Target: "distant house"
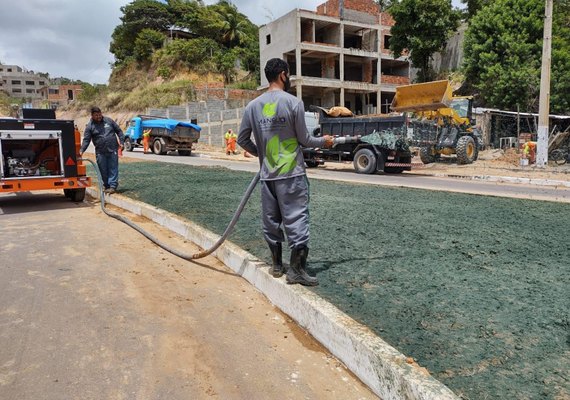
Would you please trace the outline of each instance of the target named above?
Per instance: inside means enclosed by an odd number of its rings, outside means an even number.
[[[46,86],[40,89],[41,98],[49,103],[49,108],[55,109],[61,106],[65,106],[76,100],[79,95],[83,90],[81,85],[71,84],[66,85],[52,85]]]
[[[0,90],[5,92],[11,97],[32,100],[41,99],[40,89],[50,83],[47,77],[37,74],[32,71],[28,71],[16,65],[8,65],[0,64]]]

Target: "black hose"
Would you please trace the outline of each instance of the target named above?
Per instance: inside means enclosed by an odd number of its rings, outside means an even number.
[[[105,207],[105,197],[103,191],[101,173],[96,163],[89,159],[80,158],[79,161],[88,161],[93,165],[97,174],[101,208],[104,213],[109,216],[123,222],[137,231],[154,243],[160,247],[174,255],[186,260],[193,260],[205,257],[209,255],[217,249],[227,238],[233,230],[244,208],[260,178],[259,170],[250,183],[231,221],[218,241],[210,248],[195,254],[189,255],[181,252],[173,248],[162,242],[139,226],[123,216],[108,211]]]

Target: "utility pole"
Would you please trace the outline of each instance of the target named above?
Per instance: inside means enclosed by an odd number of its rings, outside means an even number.
[[[540,92],[539,115],[538,137],[537,150],[537,158],[536,165],[539,167],[545,167],[548,161],[548,146],[549,124],[550,87],[551,57],[552,27],[553,0],[546,0],[544,28],[541,79]]]

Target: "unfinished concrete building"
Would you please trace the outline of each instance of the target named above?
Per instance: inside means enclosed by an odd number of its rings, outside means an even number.
[[[394,59],[389,50],[390,29],[394,22],[389,14],[380,12],[379,6],[371,0],[330,0],[317,7],[317,12],[296,9],[276,20],[261,27],[259,31],[260,42],[261,88],[267,87],[268,83],[263,73],[263,69],[267,61],[272,58],[281,58],[289,63],[292,87],[290,92],[304,101],[306,107],[313,105],[328,107],[344,105],[357,114],[388,113],[397,86],[410,83],[410,64],[406,57]]]

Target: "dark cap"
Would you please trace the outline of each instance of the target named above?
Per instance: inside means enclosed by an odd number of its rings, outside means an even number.
[[[98,107],[95,106],[91,108],[91,114],[96,113],[101,113],[101,109]]]

